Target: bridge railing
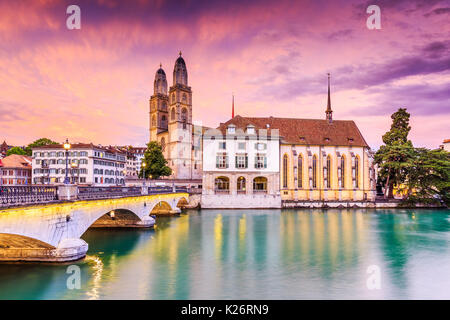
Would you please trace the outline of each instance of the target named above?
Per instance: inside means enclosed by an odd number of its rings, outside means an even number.
[[[78,189],[78,200],[95,199],[99,199],[119,197],[134,196],[141,195],[142,191],[141,187],[107,187],[85,186],[79,186]]]
[[[58,186],[0,186],[0,206],[7,206],[24,204],[28,204],[48,202],[58,200]]]
[[[133,187],[111,186],[107,187],[91,186],[61,185],[63,186],[0,186],[0,207],[44,203],[61,200],[88,200],[114,198],[158,194],[165,194],[177,192],[189,192],[189,189],[185,187],[163,186],[151,187],[143,187],[137,186]],[[70,189],[70,194],[67,194],[67,188]]]

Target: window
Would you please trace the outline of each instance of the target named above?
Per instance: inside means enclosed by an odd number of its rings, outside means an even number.
[[[340,174],[341,180],[340,178],[341,184],[341,188],[345,188],[345,175],[346,171],[345,166],[346,168],[346,162],[344,154],[341,158],[341,166],[340,170],[341,170]]]
[[[313,157],[312,173],[313,177],[312,178],[313,188],[317,188],[317,158],[315,154]]]
[[[329,154],[326,159],[326,165],[324,168],[324,185],[327,187],[325,188],[330,188],[331,186],[331,158]]]
[[[160,142],[162,151],[163,153],[165,150],[165,138],[161,138]]]
[[[254,126],[250,125],[248,126],[247,127],[247,133],[249,134],[253,134],[255,133],[255,129]]]
[[[237,154],[235,158],[235,167],[239,169],[243,169],[248,168],[248,158],[247,154]]]
[[[175,111],[175,107],[171,109],[171,120],[175,120],[176,116]]]
[[[184,108],[182,110],[181,116],[181,120],[183,124],[183,129],[186,129],[186,124],[188,115],[187,114],[187,110],[188,109]]]
[[[228,129],[228,133],[230,134],[234,134],[235,133],[235,129],[236,129],[234,125],[229,125],[227,129]]]
[[[219,149],[224,150],[226,149],[226,142],[219,142]]]
[[[287,188],[287,179],[288,173],[287,175],[288,161],[288,156],[285,154],[283,157],[283,188]]]
[[[256,143],[255,145],[255,149],[259,151],[266,150],[267,146],[265,143]]]
[[[298,188],[302,188],[303,186],[302,182],[303,172],[303,159],[302,155],[299,155],[298,158],[298,167],[297,172]]]
[[[359,158],[358,155],[355,159],[354,178],[355,176],[355,188],[359,188]]]
[[[246,144],[245,142],[242,142],[238,143],[238,149],[241,150],[245,150],[246,148]]]
[[[162,115],[161,120],[161,125],[162,127],[166,127],[167,125],[167,119],[165,115]]]
[[[255,177],[253,181],[253,191],[256,192],[267,192],[267,178],[265,177]]]
[[[222,169],[227,168],[228,168],[228,155],[227,157],[226,153],[218,153],[216,157],[216,168]]]
[[[225,177],[217,177],[215,180],[215,191],[218,192],[229,192],[229,178]]]
[[[245,178],[241,176],[242,177],[238,177],[237,182],[237,192],[240,193],[245,193],[246,189],[246,180]]]
[[[184,93],[182,97],[182,101],[185,103],[187,103],[187,95]]]
[[[257,153],[255,157],[255,168],[258,169],[267,168],[267,158],[265,154],[259,154]]]

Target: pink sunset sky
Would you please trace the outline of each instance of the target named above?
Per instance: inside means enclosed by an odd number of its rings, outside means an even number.
[[[376,149],[382,143],[381,136],[390,128],[390,115],[400,107],[406,107],[411,114],[411,139],[415,146],[438,147],[444,139],[450,138],[450,1],[427,0],[365,1],[225,1],[203,0],[168,1],[161,0],[111,1],[104,0],[90,1],[0,1],[0,139],[14,145],[23,145],[43,136],[61,142],[67,137],[73,142],[90,142],[102,144],[143,146],[149,138],[148,101],[152,93],[155,73],[161,62],[171,86],[174,63],[181,49],[187,65],[190,85],[193,91],[193,120],[207,126],[216,127],[231,117],[231,95],[234,91],[236,114],[244,116],[267,116],[324,119],[327,97],[327,71],[332,75],[331,96],[334,119],[354,120],[370,146]],[[66,26],[66,7],[76,3],[81,9],[81,30],[68,30]],[[367,7],[376,3],[381,9],[381,30],[370,30],[366,27]]]

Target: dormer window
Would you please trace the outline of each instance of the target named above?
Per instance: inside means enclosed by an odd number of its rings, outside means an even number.
[[[252,125],[248,125],[247,128],[247,134],[255,134],[255,127]]]
[[[348,138],[348,142],[351,143],[355,142],[354,141],[354,139],[352,138]]]
[[[227,131],[229,134],[234,134],[236,130],[235,125],[232,124],[228,126]]]
[[[330,142],[330,138],[326,137],[324,139],[325,142]]]

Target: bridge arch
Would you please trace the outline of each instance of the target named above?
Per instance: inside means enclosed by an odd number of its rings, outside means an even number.
[[[180,197],[177,202],[175,207],[182,208],[186,207],[189,203],[189,201],[184,197]]]
[[[156,203],[154,203],[149,212],[150,215],[157,214],[170,214],[173,210],[171,204],[166,201],[160,201]]]
[[[0,258],[1,256],[2,249],[13,249],[26,248],[55,249],[55,247],[45,242],[38,239],[25,236],[19,234],[9,233],[0,233]]]
[[[139,227],[143,226],[139,223],[143,220],[140,218],[138,214],[128,209],[121,208],[113,210],[107,212],[101,216],[90,225],[87,230],[91,228],[101,228],[122,227],[120,228],[127,227]]]
[[[88,244],[80,238],[91,226],[97,227],[104,221],[103,227],[110,227],[119,222],[138,227],[152,227],[156,220],[149,214],[155,214],[155,208],[168,214],[179,213],[181,208],[176,207],[186,203],[189,196],[185,193],[169,193],[94,200],[83,200],[41,204],[0,210],[0,235],[7,234],[8,242],[3,242],[0,237],[0,243],[10,248],[0,248],[0,261],[18,261],[22,260],[35,261],[70,261],[82,258],[86,255]],[[11,244],[15,241],[22,244],[23,248],[12,253]],[[113,211],[115,219],[110,216]]]

